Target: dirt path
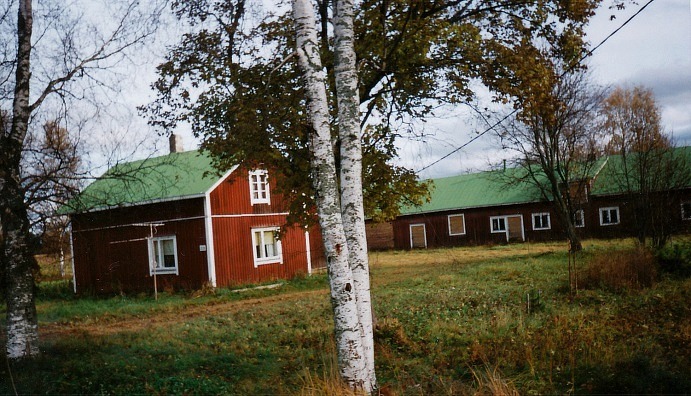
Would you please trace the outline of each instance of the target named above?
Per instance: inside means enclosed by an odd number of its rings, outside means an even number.
[[[273,303],[295,301],[314,295],[328,294],[328,289],[285,293],[266,297],[217,303],[212,303],[195,306],[184,307],[168,312],[153,312],[144,317],[136,316],[121,318],[110,318],[106,316],[94,322],[80,323],[48,323],[40,325],[39,332],[43,340],[86,335],[97,336],[104,336],[127,332],[135,332],[147,328],[167,327],[199,318],[234,313],[258,305],[264,305]]]

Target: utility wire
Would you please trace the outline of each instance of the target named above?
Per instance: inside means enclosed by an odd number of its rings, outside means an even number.
[[[435,165],[461,150],[471,143],[475,141],[499,125],[518,111],[518,109],[515,109],[500,120],[493,124],[483,131],[460,146],[431,163],[415,171],[415,173],[419,173]],[[585,51],[584,55],[568,69],[562,72],[561,77],[571,71],[584,60],[593,54],[594,52],[638,15],[655,0],[649,0],[649,1],[617,28],[613,31],[591,50]]]

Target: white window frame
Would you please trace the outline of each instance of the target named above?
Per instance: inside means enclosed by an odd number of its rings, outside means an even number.
[[[574,211],[574,216],[573,220],[575,228],[581,228],[585,227],[585,217],[584,210],[580,209],[575,212]],[[580,219],[580,224],[578,224],[578,219]]]
[[[507,225],[507,216],[491,216],[490,219],[490,225],[491,233],[502,233],[506,234],[508,230]],[[494,224],[494,220],[501,220],[503,223],[503,228],[496,228],[495,230]]]
[[[542,212],[538,213],[532,213],[531,217],[532,219],[532,226],[533,230],[547,230],[551,229],[551,217],[549,212]],[[546,218],[547,225],[543,224],[539,227],[536,226],[536,218],[538,218],[539,217],[541,222]]]
[[[684,208],[684,205],[688,205],[690,208],[691,210],[691,201],[684,201],[682,202],[681,203],[681,216],[682,220],[688,221],[691,220],[691,211],[690,209],[688,213],[687,212]]]
[[[178,254],[176,236],[172,235],[173,236],[165,236],[148,238],[149,264],[149,273],[153,276],[155,271],[155,275],[168,274],[172,274],[179,275],[179,269]],[[162,266],[164,259],[163,251],[160,247],[163,241],[172,241],[173,245],[174,260],[175,264],[174,267],[166,267]],[[156,257],[155,247],[154,246],[156,241],[159,247],[158,256],[160,257]]]
[[[599,209],[599,213],[600,225],[602,226],[606,226],[615,225],[619,224],[621,220],[619,208],[618,206],[615,206],[611,207],[604,207]],[[617,216],[616,222],[612,222],[611,219],[611,214],[613,211],[616,212],[616,218]],[[609,222],[605,223],[603,214],[604,212],[608,212],[608,217],[610,220]]]
[[[423,230],[424,246],[423,248],[427,248],[426,226],[426,224],[424,223],[416,223],[414,224],[409,224],[410,244],[411,249],[414,249],[413,242],[413,228],[416,227],[422,227]]]
[[[251,239],[254,264],[255,268],[261,265],[270,264],[283,264],[282,245],[281,240],[275,237],[279,230],[279,227],[265,227],[263,228],[251,228]],[[261,257],[260,256],[257,251],[257,236],[259,235],[260,240],[259,242],[261,247],[267,247],[266,243],[264,239],[264,234],[268,231],[274,232],[275,248],[276,251],[274,255]],[[263,248],[262,251],[266,254]]]
[[[448,215],[447,222],[448,220],[448,227],[449,235],[452,236],[461,235],[465,235],[466,233],[466,227],[464,214],[455,214],[451,215]],[[461,217],[462,222],[463,226],[463,232],[461,233],[453,233],[451,227],[451,220],[452,216],[453,218],[457,217]]]
[[[270,192],[268,170],[261,169],[249,171],[248,180],[249,178],[250,199],[251,205],[260,204],[270,204]],[[260,181],[262,177],[264,177],[264,181]]]

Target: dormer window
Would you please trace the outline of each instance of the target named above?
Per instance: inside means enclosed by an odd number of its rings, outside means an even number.
[[[268,177],[268,172],[265,170],[255,170],[249,172],[250,199],[252,205],[259,204],[270,204],[270,195]]]

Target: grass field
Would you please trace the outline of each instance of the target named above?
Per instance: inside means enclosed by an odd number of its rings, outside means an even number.
[[[375,336],[377,373],[380,384],[386,394],[495,394],[514,391],[520,394],[609,393],[691,393],[691,277],[661,273],[649,287],[612,287],[589,280],[588,288],[570,296],[565,244],[526,244],[518,245],[401,252],[375,252],[371,254],[372,294],[378,324]],[[72,297],[68,282],[48,276],[39,286],[38,303],[42,355],[35,360],[0,365],[0,393],[16,393],[161,394],[332,394],[338,391],[331,314],[325,274],[290,280],[278,288],[235,292],[230,290],[160,295],[158,302],[148,295],[83,298]],[[630,241],[585,241],[585,251],[576,261],[583,274],[588,262],[616,261],[634,246]]]

